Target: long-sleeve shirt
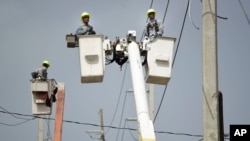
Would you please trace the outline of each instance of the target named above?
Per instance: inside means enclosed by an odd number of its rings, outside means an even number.
[[[90,25],[83,24],[83,25],[78,28],[77,29],[75,34],[78,35],[87,35],[91,32],[93,31],[93,27]]]
[[[38,78],[39,77],[42,79],[47,79],[47,68],[43,66],[41,66],[41,67],[37,69],[38,74]]]
[[[162,23],[162,22],[155,20],[157,19],[151,19],[153,20],[149,20],[144,29],[144,36],[149,36],[147,37],[152,36],[162,36],[164,31],[163,29],[164,27]]]

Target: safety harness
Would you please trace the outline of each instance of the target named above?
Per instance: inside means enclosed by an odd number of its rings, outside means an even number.
[[[155,18],[154,23],[152,26],[150,23],[148,23],[147,28],[147,35],[150,36],[149,33],[149,29],[151,28],[155,28],[155,30],[156,34],[159,30],[159,27],[156,19]]]

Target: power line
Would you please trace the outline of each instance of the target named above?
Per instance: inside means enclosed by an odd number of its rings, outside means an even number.
[[[52,135],[50,129],[50,120],[46,119],[47,127],[48,127],[47,130],[47,140],[52,139]],[[48,118],[50,118],[50,115],[48,115]]]
[[[123,87],[124,85],[125,79],[127,68],[127,62],[126,64],[123,76],[122,81],[121,87],[120,90],[119,94],[120,92],[117,103],[115,107],[116,107],[115,110],[115,111],[112,118],[111,123],[108,125],[112,126],[114,120],[117,112],[119,103],[120,103],[120,99],[122,94]],[[106,136],[108,133],[110,128],[108,128],[105,134]]]
[[[179,38],[176,49],[174,55],[172,66],[172,68],[173,68],[175,61],[179,46],[183,31],[184,27],[187,14],[189,5],[189,0],[188,1],[185,14],[183,21],[183,22]],[[157,117],[159,112],[164,98],[166,93],[167,85],[166,85],[164,90],[163,95],[162,97],[156,113],[155,117],[153,122],[155,123]]]
[[[130,129],[129,132],[134,141],[138,141],[133,135]],[[125,122],[127,124],[128,128],[130,128],[128,124]]]
[[[124,137],[124,134],[125,130],[123,130],[122,135],[121,141],[123,141]],[[125,128],[126,124],[126,122],[125,120],[123,128]]]
[[[163,100],[164,99],[167,87],[167,84],[164,89],[164,91],[159,105],[156,113],[154,118],[153,123],[155,123],[157,117],[161,107]]]
[[[164,134],[180,135],[186,136],[199,137],[204,137],[201,135],[196,135],[185,133],[177,133],[173,132],[161,131],[155,131],[155,133]],[[63,120],[64,123],[70,123],[80,125],[92,126],[99,127],[101,126],[97,124],[88,123],[86,123],[75,121],[67,120]],[[20,113],[11,112],[11,114],[16,115],[28,117],[33,117],[35,120],[35,118],[39,119],[40,117],[40,119],[55,120],[54,118],[49,118],[51,117],[45,118],[47,117],[41,117],[33,115],[20,114]],[[115,129],[124,130],[137,131],[137,129],[131,128],[123,128],[112,126],[106,126],[104,125],[103,127]],[[8,113],[4,111],[0,111],[0,113],[5,113],[9,114]]]
[[[183,136],[198,137],[204,137],[201,135],[194,134],[184,133],[171,132],[167,131],[156,131],[155,129],[155,133],[162,134],[166,134],[179,135]],[[53,118],[47,117],[49,118],[43,117],[32,115],[21,114],[19,113],[11,112],[11,114],[16,115],[27,117],[33,117],[33,119],[37,118],[37,119],[41,118],[39,119],[56,120]],[[79,125],[83,125],[92,126],[99,127],[101,126],[97,124],[87,123],[80,122],[68,120],[63,120],[63,122],[68,123],[70,123]],[[112,126],[106,126],[104,125],[103,127],[115,129],[124,130],[137,131],[137,129],[131,128],[124,128],[123,126],[123,128]],[[228,138],[228,134],[224,134],[224,138],[226,139]],[[5,111],[0,111],[0,113],[1,113],[10,114]],[[27,122],[26,120],[25,122]]]
[[[250,25],[250,21],[246,12],[240,0],[239,1],[239,3],[244,14],[247,20],[249,27]]]
[[[153,2],[153,0],[151,0],[150,8],[152,8]]]
[[[28,119],[26,118],[18,117],[14,114],[10,112],[1,106],[0,107],[3,111],[4,109],[4,112],[10,115],[15,118],[25,120],[23,121],[18,123],[12,124],[11,124],[0,122],[1,125],[8,126],[17,126],[28,122],[35,119],[35,118]]]
[[[123,117],[125,105],[126,101],[127,94],[126,92],[125,97],[123,103],[122,111],[120,119],[119,127],[120,129],[121,125]],[[120,131],[119,129],[116,137],[116,141],[117,141],[119,136]]]
[[[166,15],[168,8],[170,0],[168,0],[167,3],[165,10],[164,15],[162,22],[163,23],[164,23]]]
[[[19,117],[18,117],[14,115],[7,110],[1,106],[0,107],[1,109],[5,111],[7,112],[5,113],[7,113],[13,117],[18,119],[27,120],[32,120],[30,119]]]
[[[198,31],[199,29],[200,28],[195,25],[191,15],[191,1],[193,0],[190,0],[189,6],[188,10],[189,8],[189,17],[192,24]]]
[[[28,122],[35,119],[35,116],[34,118],[23,121],[18,123],[12,124],[4,123],[0,122],[1,125],[8,126],[19,126],[20,125]]]
[[[176,57],[179,47],[180,42],[182,35],[184,27],[187,14],[189,2],[189,0],[188,1],[187,6],[185,14],[183,21],[181,30],[180,35],[178,41],[178,42],[174,56],[173,61],[172,68],[174,65]]]

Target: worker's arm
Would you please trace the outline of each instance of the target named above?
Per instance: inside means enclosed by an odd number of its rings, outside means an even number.
[[[157,35],[162,36],[164,31],[164,27],[162,23],[163,22],[158,22],[159,32],[158,30]]]

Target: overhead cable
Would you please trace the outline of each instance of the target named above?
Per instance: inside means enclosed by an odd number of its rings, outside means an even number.
[[[18,126],[28,122],[35,119],[37,117],[34,117],[34,118],[23,121],[18,123],[12,124],[0,122],[1,125],[8,126]]]
[[[167,3],[164,14],[163,18],[162,23],[164,23],[166,15],[168,8],[170,0],[168,0]]]
[[[244,14],[247,20],[249,27],[250,25],[250,21],[246,12],[243,6],[243,5],[240,0],[239,1],[239,3]]]
[[[123,120],[123,117],[125,106],[127,94],[126,92],[125,97],[123,103],[122,111],[119,124],[119,129],[121,127],[121,124]],[[116,137],[116,141],[118,141],[118,137],[119,137],[120,130],[118,130],[117,136]]]
[[[24,118],[16,116],[11,113],[7,110],[1,106],[0,105],[0,109],[1,109],[5,111],[7,112],[5,113],[7,113],[13,117],[19,119],[26,120],[30,121],[28,120],[32,120],[30,119]]]
[[[115,110],[114,114],[113,115],[112,119],[109,125],[112,126],[113,123],[118,109],[121,97],[124,84],[125,80],[126,76],[125,78],[127,69],[127,64],[126,64],[123,76],[122,81],[122,82],[119,94],[118,100],[115,107],[116,107]],[[105,133],[106,134],[108,134],[109,130],[109,127]]]
[[[195,25],[193,20],[191,16],[191,1],[193,0],[190,0],[189,6],[188,10],[189,8],[189,18],[193,26],[198,30],[199,30],[199,27]]]
[[[181,39],[185,23],[188,10],[189,2],[189,0],[188,1],[185,14],[183,21],[181,30],[177,45],[174,55],[173,59],[172,68],[173,68],[177,54],[179,47],[179,46]],[[159,105],[157,109],[156,116],[155,114],[154,121],[153,120],[154,124],[156,120],[161,107],[163,101],[166,93],[167,86],[166,84],[164,91]]]
[[[201,135],[197,135],[185,133],[177,133],[173,132],[161,131],[155,131],[155,133],[164,134],[180,135],[185,136],[200,137],[204,137]],[[67,120],[63,120],[64,123],[70,123],[80,125],[92,126],[99,127],[101,126],[97,124],[88,123],[86,123],[75,121]],[[30,117],[50,120],[56,120],[53,118],[49,118],[43,117],[32,115],[21,114],[19,113],[11,112],[12,114],[21,116]],[[104,126],[106,125],[102,126],[106,128],[119,129],[126,130],[137,131],[137,129],[131,128],[123,128],[112,126]],[[8,112],[2,111],[0,111],[0,113],[6,113]]]

